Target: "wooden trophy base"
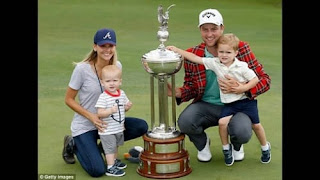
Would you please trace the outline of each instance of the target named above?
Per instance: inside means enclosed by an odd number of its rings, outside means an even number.
[[[165,179],[181,177],[189,174],[192,170],[189,163],[189,156],[187,152],[184,147],[184,141],[185,135],[181,134],[177,137],[166,139],[161,139],[151,138],[146,135],[143,136],[144,142],[144,151],[140,155],[140,163],[136,171],[142,176],[150,178]]]

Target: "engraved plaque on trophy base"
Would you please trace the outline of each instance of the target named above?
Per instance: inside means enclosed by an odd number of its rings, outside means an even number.
[[[181,177],[189,174],[192,170],[189,163],[189,156],[187,151],[184,146],[184,138],[185,138],[184,134],[180,134],[178,137],[167,139],[157,139],[149,137],[146,135],[143,136],[144,142],[144,151],[140,155],[140,162],[137,171],[142,176],[150,178],[167,179]]]

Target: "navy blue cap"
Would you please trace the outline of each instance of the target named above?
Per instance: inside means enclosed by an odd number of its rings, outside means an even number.
[[[104,28],[99,30],[98,30],[95,35],[94,38],[94,43],[100,46],[108,43],[109,44],[116,45],[116,35],[114,31],[115,30]]]

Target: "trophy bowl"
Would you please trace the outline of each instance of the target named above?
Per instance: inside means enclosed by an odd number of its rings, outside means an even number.
[[[155,75],[170,75],[174,74],[180,70],[182,65],[182,61],[183,59],[181,55],[172,51],[165,49],[155,49],[157,50],[153,50],[148,53],[143,55],[141,59],[144,69],[149,73]]]

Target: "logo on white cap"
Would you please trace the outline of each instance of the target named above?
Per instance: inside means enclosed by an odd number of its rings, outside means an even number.
[[[223,24],[223,20],[221,15],[218,10],[214,9],[207,9],[203,11],[199,14],[199,23],[198,27],[199,27],[203,24],[208,23],[212,23],[220,26],[221,25]]]
[[[215,14],[211,12],[206,12],[202,15],[203,19],[206,15],[207,18],[210,18],[211,14],[213,16],[215,16]]]

